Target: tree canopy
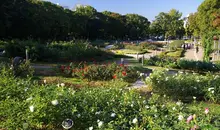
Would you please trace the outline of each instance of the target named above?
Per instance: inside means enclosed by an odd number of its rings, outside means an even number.
[[[174,9],[172,9],[167,13],[163,12],[159,13],[155,18],[155,22],[154,20],[151,26],[152,35],[153,34],[159,35],[163,34],[166,38],[171,37],[180,37],[184,35],[183,20],[181,19],[182,13]]]
[[[199,27],[200,31],[201,36],[202,35],[208,32],[215,31],[220,28],[219,27],[220,25],[219,26],[220,9],[220,0],[205,0],[198,8],[197,23]]]
[[[69,37],[80,39],[82,38],[85,39],[135,39],[144,38],[148,36],[149,32],[149,26],[150,22],[145,17],[135,14],[122,15],[114,12],[105,11],[103,12],[99,12],[94,8],[90,6],[83,6],[85,5],[78,6],[73,10],[65,9],[61,6],[52,3],[47,1],[35,0],[2,0],[0,3],[0,38],[3,39],[4,38],[9,39],[14,38],[25,39],[29,38],[49,40],[47,39],[56,40],[65,40]]]

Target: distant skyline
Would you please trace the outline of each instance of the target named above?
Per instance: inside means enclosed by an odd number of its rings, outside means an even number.
[[[204,0],[129,0],[131,1],[125,0],[76,0],[47,0],[49,1],[56,4],[57,3],[62,6],[68,6],[71,10],[77,4],[89,5],[93,7],[98,11],[100,12],[105,11],[105,10],[119,13],[124,15],[128,13],[133,13],[141,15],[145,17],[150,21],[154,20],[157,15],[161,12],[167,12],[172,9],[176,9],[183,13],[183,17],[186,17],[188,14],[196,12],[198,7]]]

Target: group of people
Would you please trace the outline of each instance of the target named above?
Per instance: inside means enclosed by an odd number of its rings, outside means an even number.
[[[182,48],[185,50],[186,49],[190,49],[194,47],[194,44],[187,43],[183,43],[185,44],[182,44]]]
[[[194,48],[194,44],[187,43],[183,43],[185,44],[181,44],[183,45],[181,46],[184,50]],[[198,44],[196,47],[196,53],[198,53],[199,49]]]

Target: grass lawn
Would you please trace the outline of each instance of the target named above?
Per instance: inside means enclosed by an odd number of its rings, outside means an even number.
[[[71,78],[59,76],[35,76],[31,79],[37,81],[40,83],[44,83],[44,80],[46,80],[46,84],[51,85],[51,84],[55,85],[63,83],[66,85],[64,86],[71,87],[77,89],[78,89],[86,87],[105,87],[109,88],[114,87],[121,88],[128,87],[130,84],[126,82],[118,80],[101,81],[92,81],[82,80],[78,78]]]
[[[140,51],[127,49],[122,49],[124,50],[115,50],[116,54],[122,54],[120,55],[127,54],[142,54],[149,53],[147,52],[149,51],[145,50]]]
[[[30,63],[33,65],[46,66],[56,67],[60,65],[68,65],[71,63],[69,62],[42,62],[36,61],[38,62],[34,62]],[[115,55],[115,58],[105,59],[107,60],[100,61],[97,63],[105,63],[110,62],[111,63],[121,60],[121,58],[125,58],[128,59],[132,58],[132,57],[121,55]],[[87,62],[87,64],[94,64],[94,62]]]
[[[180,48],[175,51],[169,51],[169,50],[165,52],[164,51],[165,55],[173,57],[178,57],[176,58],[183,57],[184,57],[185,50],[184,50]]]

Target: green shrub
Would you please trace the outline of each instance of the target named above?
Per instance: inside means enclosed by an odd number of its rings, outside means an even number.
[[[177,49],[174,51],[169,51],[165,52],[165,55],[172,57],[178,58],[183,57],[184,57],[185,50],[183,49],[177,48],[179,49]]]
[[[142,42],[138,45],[142,47],[140,48],[152,50],[157,50],[159,48],[163,47],[163,43],[153,42]]]
[[[158,92],[160,94],[164,95],[164,94],[174,98],[174,99],[189,100],[193,100],[193,97],[195,97],[199,100],[203,100],[206,99],[215,102],[220,102],[220,98],[219,94],[220,94],[219,88],[220,78],[218,75],[214,75],[208,74],[204,76],[203,75],[191,74],[184,73],[184,74],[181,72],[175,75],[171,75],[167,73],[169,72],[165,70],[158,70],[153,72],[146,80],[147,84],[151,86],[152,87],[154,92]]]
[[[25,53],[26,51],[24,50],[28,49],[29,51],[29,55],[30,53],[29,57],[32,59],[35,59],[39,57],[38,54],[43,52],[45,51],[40,49],[43,49],[43,45],[41,45],[38,41],[28,40],[23,40],[23,41],[15,39],[16,40],[7,41],[6,46],[5,44],[6,56],[11,58],[12,57],[20,56],[21,57],[25,57]]]
[[[177,50],[177,48],[181,48],[181,45],[185,43],[184,40],[176,40],[174,41],[169,44],[170,51],[171,50]]]
[[[19,129],[62,129],[61,122],[67,118],[73,120],[73,125],[72,129],[78,130],[89,129],[123,129],[127,130],[132,129],[188,129],[192,128],[196,125],[200,128],[205,128],[208,124],[210,129],[216,129],[219,125],[214,123],[219,120],[219,117],[215,118],[211,109],[207,114],[204,114],[205,108],[198,108],[195,110],[188,109],[181,101],[175,102],[169,102],[167,97],[161,97],[157,94],[153,94],[152,97],[146,100],[137,93],[135,91],[115,88],[86,88],[76,91],[71,88],[64,87],[58,87],[54,85],[46,85],[48,84],[39,85],[30,81],[26,80],[6,78],[1,77],[0,84],[1,93],[0,116],[0,124],[1,128],[10,130]],[[187,118],[194,114],[193,119],[186,122]]]
[[[112,54],[99,49],[92,46],[87,43],[80,41],[76,42],[76,43],[72,41],[68,42],[64,42],[60,41],[61,42],[55,42],[44,44],[40,43],[37,41],[28,40],[24,41],[16,40],[11,40],[13,41],[8,41],[6,45],[5,46],[6,52],[6,56],[9,57],[17,57],[15,56],[25,57],[25,50],[28,49],[29,51],[29,56],[31,60],[44,61],[55,62],[59,61],[64,62],[77,61],[90,60],[91,58],[95,58],[99,60],[102,60],[107,58],[112,57]]]
[[[210,62],[200,61],[189,60],[183,59],[177,59],[173,57],[169,57],[164,55],[159,55],[161,56],[155,56],[148,59],[144,61],[144,64],[147,65],[156,66],[165,67],[176,68],[181,69],[194,71],[199,72],[218,72],[220,70],[220,66],[219,63],[215,63],[215,64]]]
[[[1,70],[0,74],[3,75],[10,75],[12,77],[28,77],[33,76],[34,70],[30,65],[30,61],[27,61],[22,63],[17,67],[16,68],[12,66],[10,65],[12,64],[6,63],[0,63],[0,70]]]
[[[205,71],[206,72],[210,71],[212,72],[216,72],[220,70],[220,68],[219,68],[214,64],[210,62],[200,61],[188,60],[180,59],[182,60],[178,60],[177,63],[179,68],[184,69],[191,70],[199,72]]]
[[[161,56],[156,56],[150,57],[150,59],[145,60],[144,63],[146,65],[157,66],[164,67],[168,67],[177,68],[177,64],[176,63],[177,59],[172,57],[165,56],[159,55]]]
[[[0,41],[0,49],[5,49],[5,45],[8,43],[5,41]]]

